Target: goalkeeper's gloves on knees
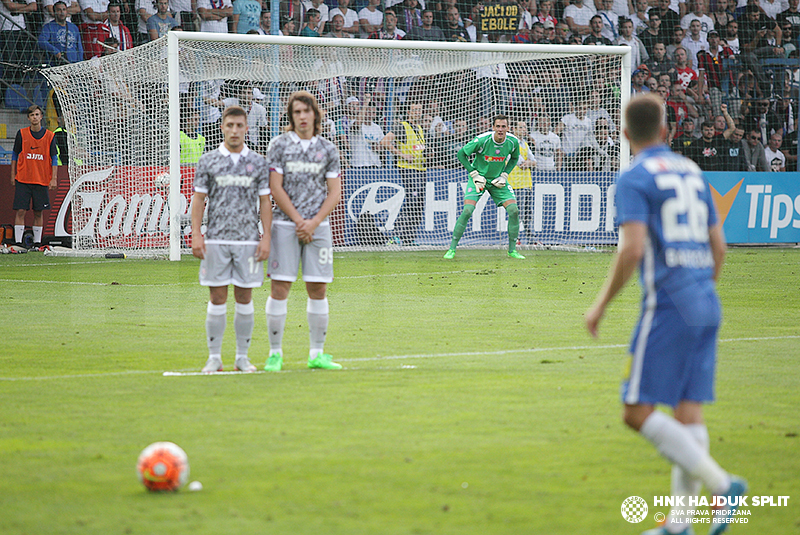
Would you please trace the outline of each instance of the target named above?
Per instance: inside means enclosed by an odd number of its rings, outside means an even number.
[[[484,190],[486,185],[486,178],[481,175],[477,170],[472,170],[469,174],[472,179],[477,191],[480,192]]]
[[[500,176],[493,180],[491,182],[492,185],[498,188],[504,188],[507,183],[508,173],[502,172]]]

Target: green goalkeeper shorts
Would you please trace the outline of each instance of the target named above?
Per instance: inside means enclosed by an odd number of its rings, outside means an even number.
[[[503,188],[498,188],[492,185],[488,176],[486,187],[482,192],[477,192],[473,181],[471,177],[469,177],[465,195],[465,201],[473,201],[477,203],[484,193],[488,192],[497,206],[501,206],[509,200],[516,200],[512,187],[507,183]]]

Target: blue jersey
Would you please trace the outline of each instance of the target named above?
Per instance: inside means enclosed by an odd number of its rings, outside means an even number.
[[[658,291],[657,297],[661,298],[697,285],[713,285],[714,261],[709,242],[709,228],[717,223],[717,216],[708,184],[697,164],[686,158],[671,152],[667,146],[663,145],[643,151],[632,161],[631,168],[620,175],[616,187],[617,220],[619,224],[636,220],[647,225],[649,237],[641,267],[640,279],[644,292],[644,299],[648,298],[648,292]]]
[[[630,375],[623,384],[622,396],[625,403],[664,403],[674,406],[682,400],[704,402],[713,400],[713,384],[716,338],[721,312],[713,280],[714,260],[709,241],[709,228],[717,223],[717,216],[708,185],[696,163],[670,151],[666,144],[641,151],[633,161],[630,169],[621,174],[616,185],[617,220],[619,224],[634,221],[644,223],[648,229],[643,258],[640,267],[640,279],[643,290],[642,313],[634,332],[630,350],[632,355]]]

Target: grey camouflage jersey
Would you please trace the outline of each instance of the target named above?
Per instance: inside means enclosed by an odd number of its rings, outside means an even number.
[[[258,242],[260,238],[258,227],[259,220],[259,196],[270,194],[268,178],[269,174],[265,159],[245,146],[240,154],[239,161],[234,165],[229,151],[222,145],[217,149],[203,154],[197,164],[194,182],[194,190],[208,195],[208,222],[205,237],[207,243],[234,242]]]
[[[287,132],[274,139],[270,146],[267,157],[270,170],[283,175],[283,186],[293,205],[304,219],[311,219],[319,212],[327,196],[327,179],[340,176],[340,162],[338,150],[333,143],[319,136],[313,137],[307,150],[303,150],[299,137],[293,132]],[[277,220],[292,221],[276,204],[273,209],[273,218]]]

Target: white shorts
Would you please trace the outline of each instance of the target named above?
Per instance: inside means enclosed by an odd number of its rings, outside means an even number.
[[[295,223],[280,221],[273,221],[272,228],[270,256],[268,262],[268,276],[274,280],[289,282],[296,282],[301,261],[302,261],[302,278],[304,282],[329,283],[333,282],[333,259],[332,236],[330,224],[326,221],[319,225],[315,230],[312,242],[307,244],[302,243],[297,239]]]
[[[199,279],[202,286],[216,287],[227,286],[231,284],[241,288],[254,288],[262,286],[264,277],[263,268],[263,262],[256,261],[257,244],[221,244],[214,243],[206,245],[205,257],[201,262],[200,266]]]

